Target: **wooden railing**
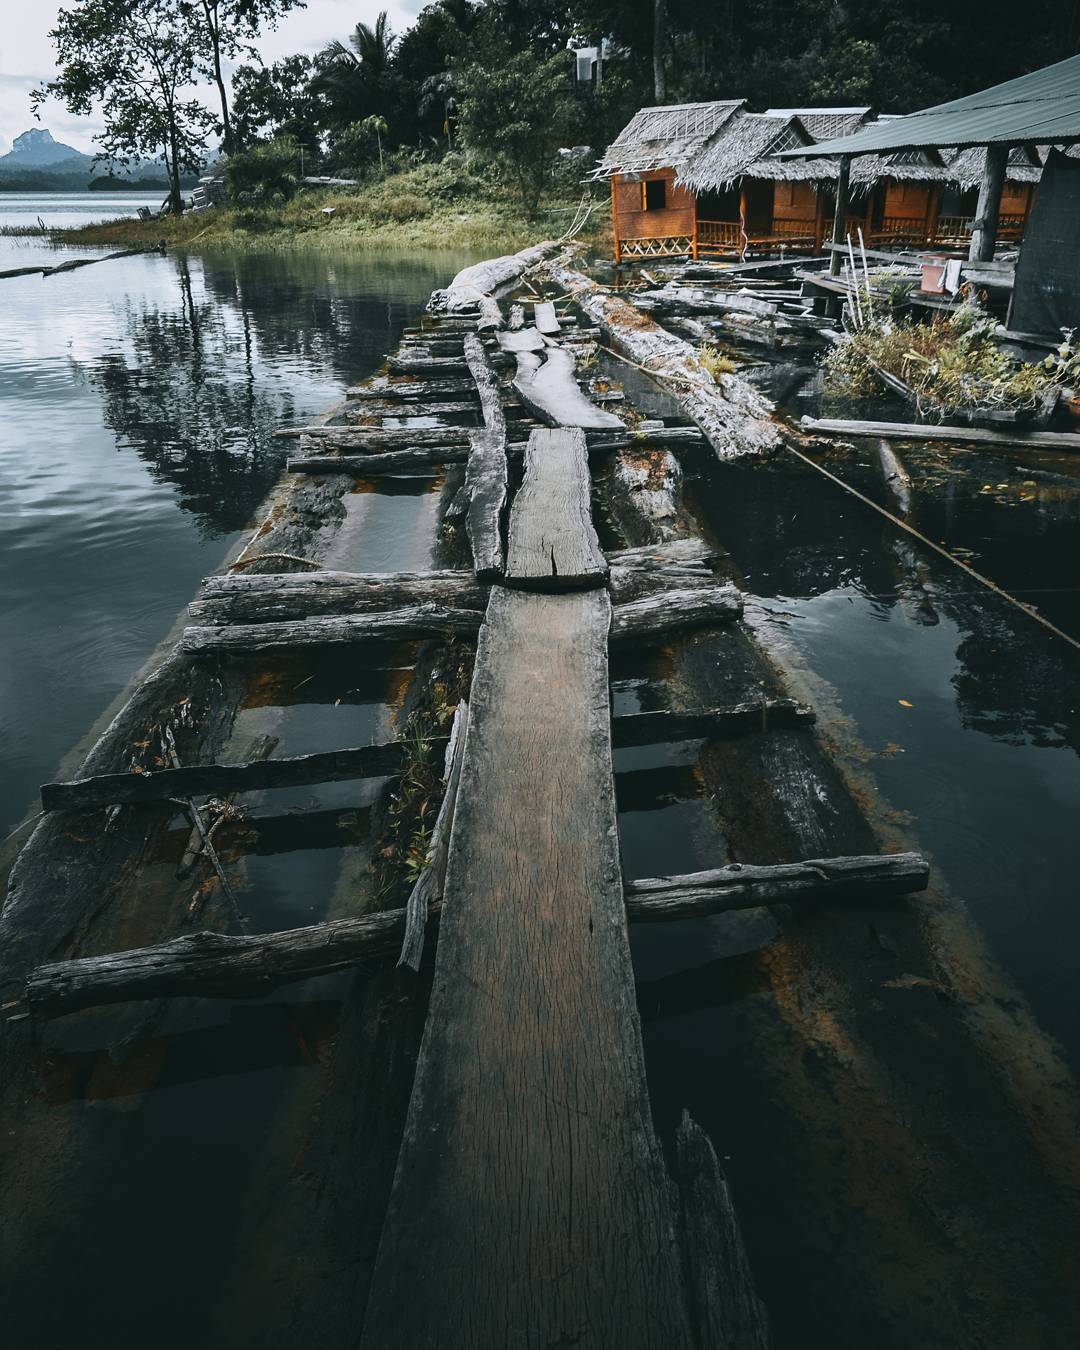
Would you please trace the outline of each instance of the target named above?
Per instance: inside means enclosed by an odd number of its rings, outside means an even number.
[[[737,250],[741,243],[741,228],[739,222],[698,220],[697,225],[697,233],[699,250],[704,248],[710,250],[720,248]]]
[[[618,240],[618,255],[623,258],[676,256],[693,253],[693,238],[688,235],[679,235],[624,238]]]

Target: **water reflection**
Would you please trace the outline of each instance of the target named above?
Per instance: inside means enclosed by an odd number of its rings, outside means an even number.
[[[0,800],[0,834],[16,824],[40,782],[53,776],[59,760],[111,702],[168,630],[203,575],[214,568],[278,475],[289,444],[271,440],[273,427],[321,412],[380,363],[433,288],[472,258],[458,254],[392,255],[244,251],[195,257],[132,257],[51,278],[29,277],[2,281],[5,323],[0,331],[0,564],[5,585],[0,637],[7,658],[0,676],[0,732],[8,759]],[[20,242],[0,240],[0,255]]]

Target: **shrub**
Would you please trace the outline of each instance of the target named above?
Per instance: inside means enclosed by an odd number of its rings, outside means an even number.
[[[273,141],[236,154],[231,157],[226,168],[226,184],[231,202],[241,206],[281,205],[290,200],[299,186],[300,151],[296,142],[287,137],[279,137]]]

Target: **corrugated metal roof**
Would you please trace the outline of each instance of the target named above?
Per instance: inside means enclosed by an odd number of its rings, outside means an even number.
[[[919,148],[962,147],[999,143],[1014,144],[1026,142],[1046,144],[1080,141],[1080,55],[983,91],[908,116],[880,121],[853,135],[785,151],[782,157],[807,158]]]

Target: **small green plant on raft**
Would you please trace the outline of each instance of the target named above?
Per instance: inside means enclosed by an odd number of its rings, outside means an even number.
[[[1060,347],[1037,364],[1017,363],[1001,351],[990,335],[996,325],[994,319],[974,305],[965,305],[947,318],[929,322],[901,323],[870,308],[863,294],[863,323],[849,331],[823,362],[829,390],[851,396],[869,396],[882,391],[881,371],[901,379],[913,392],[920,415],[942,420],[954,414],[1000,409],[1019,411],[1037,408],[1048,394],[1080,379],[1080,357],[1072,330],[1065,331]]]

